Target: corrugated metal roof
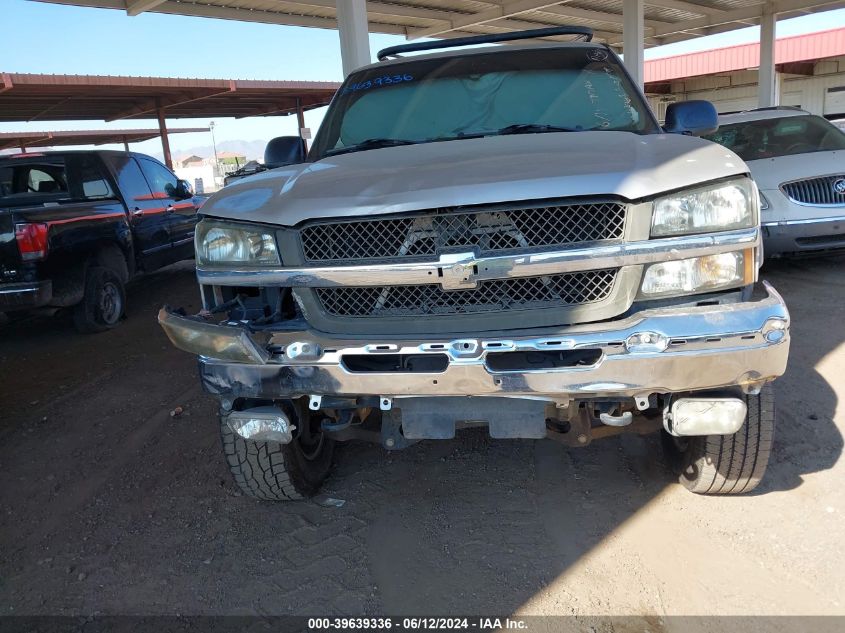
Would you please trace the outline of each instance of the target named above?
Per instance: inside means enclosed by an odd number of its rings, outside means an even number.
[[[721,73],[758,67],[760,58],[760,43],[750,43],[735,46],[645,61],[644,77],[647,84],[683,78]],[[845,27],[825,31],[777,39],[775,51],[775,64],[783,64],[816,60],[845,55]]]
[[[238,117],[293,114],[300,105],[305,110],[327,105],[340,85],[332,82],[268,81],[180,78],[0,73],[0,121],[67,120],[109,120],[155,118],[160,107],[168,118],[208,117],[223,116]]]
[[[38,132],[0,132],[0,150],[40,147],[74,146],[79,145],[97,145],[117,143],[133,143],[153,139],[161,136],[160,129],[91,130],[56,131]],[[168,134],[185,133],[197,133],[208,132],[210,128],[177,128],[168,130]]]
[[[589,24],[596,28],[596,39],[616,45],[621,43],[623,0],[567,0],[561,1],[537,0],[371,0],[367,2],[370,31],[403,35],[410,39],[425,37],[451,37],[564,24]],[[746,27],[759,21],[764,3],[760,0],[645,0],[646,47],[697,37],[714,32]],[[148,12],[216,18],[332,29],[336,28],[336,0],[155,0],[143,3]],[[778,0],[777,7],[781,17],[845,6],[845,0]],[[32,0],[39,2],[116,9],[134,13],[127,0]]]

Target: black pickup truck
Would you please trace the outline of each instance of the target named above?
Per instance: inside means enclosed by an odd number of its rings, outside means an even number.
[[[187,182],[180,180],[160,162],[143,154],[113,151],[64,151],[0,156],[0,312],[12,313],[40,308],[73,308],[74,322],[81,332],[99,332],[116,326],[124,314],[126,282],[137,274],[194,256],[193,239],[199,203]]]

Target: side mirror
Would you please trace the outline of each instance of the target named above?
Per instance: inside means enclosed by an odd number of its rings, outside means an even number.
[[[711,102],[703,100],[693,100],[674,103],[667,107],[664,129],[667,133],[685,134],[695,136],[700,136],[714,133],[719,127],[717,110]]]
[[[175,197],[178,199],[185,199],[193,197],[194,193],[192,185],[188,181],[180,179],[179,181],[178,179],[174,198]]]
[[[264,157],[264,163],[268,169],[305,162],[306,153],[304,140],[297,136],[284,136],[277,137],[269,141],[266,147]]]

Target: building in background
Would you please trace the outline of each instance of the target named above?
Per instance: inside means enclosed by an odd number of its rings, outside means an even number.
[[[228,151],[217,152],[217,161],[219,166],[220,174],[223,177],[241,168],[247,163],[247,159],[246,155],[241,153]]]
[[[248,161],[246,155],[236,152],[218,152],[217,160],[212,156],[205,157],[194,154],[174,157],[174,170],[178,177],[187,181],[192,184],[196,193],[210,193],[218,190],[223,187],[225,176],[243,167]]]
[[[645,89],[651,105],[661,122],[669,104],[677,101],[703,99],[712,101],[721,114],[758,108],[758,69],[760,54],[759,43],[747,44],[645,61]],[[845,119],[845,27],[778,39],[775,54],[779,104],[799,107],[832,120]]]
[[[216,191],[222,187],[222,179],[218,178],[215,167],[213,158],[206,158],[195,155],[179,156],[174,158],[174,171],[179,178],[187,181],[193,186],[196,193],[208,193]]]

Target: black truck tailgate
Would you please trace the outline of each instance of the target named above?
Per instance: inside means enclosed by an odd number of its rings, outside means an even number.
[[[15,237],[15,225],[14,215],[11,210],[4,208],[0,208],[0,281],[13,281],[17,279],[21,272],[21,259]]]

